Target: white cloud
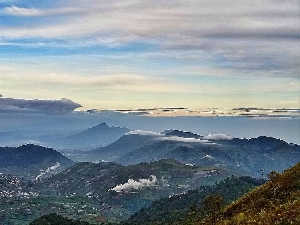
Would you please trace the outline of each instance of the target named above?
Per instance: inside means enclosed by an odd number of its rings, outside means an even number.
[[[210,134],[208,135],[203,137],[204,139],[211,140],[231,140],[234,138],[225,134],[219,133],[216,134]]]
[[[159,137],[162,136],[166,136],[164,135],[163,134],[151,131],[135,130],[133,131],[127,132],[126,135],[139,135],[152,136],[156,136],[154,137],[159,136]]]
[[[118,185],[115,187],[110,190],[112,190],[116,192],[128,192],[134,190],[143,189],[141,188],[147,187],[156,186],[158,181],[157,177],[154,175],[150,175],[152,176],[148,179],[144,179],[142,178],[137,181],[133,180],[134,179],[129,179],[126,183]]]
[[[97,90],[109,90],[109,94],[116,92],[143,92],[151,98],[158,93],[169,93],[169,99],[172,93],[196,94],[203,103],[208,95],[245,93],[251,98],[253,90],[257,93],[267,89],[277,90],[278,85],[271,87],[272,77],[291,78],[298,78],[299,30],[299,9],[297,0],[280,1],[276,0],[229,0],[225,1],[209,0],[164,1],[128,0],[97,0],[82,1],[78,0],[62,1],[55,0],[48,4],[35,2],[18,4],[15,0],[11,6],[0,9],[0,14],[6,16],[8,22],[0,25],[0,46],[9,46],[13,52],[28,50],[25,54],[34,54],[43,48],[42,57],[36,57],[36,61],[23,63],[39,69],[30,75],[31,68],[24,68],[20,73],[28,72],[22,79],[15,70],[12,78],[12,71],[4,70],[0,68],[3,94],[11,93],[11,85],[25,88],[21,83],[38,82],[43,90],[50,86],[53,93],[62,93],[64,84],[69,94],[75,90],[79,92],[87,89],[95,94]],[[203,82],[191,76],[209,76],[217,81],[217,76],[250,77],[250,83],[242,79],[243,85],[219,85],[211,81]],[[56,62],[46,68],[40,69],[52,53],[61,56],[56,60],[79,62],[71,68]],[[93,58],[95,54],[104,58],[94,60],[100,63],[91,65],[85,61],[79,61],[75,59],[83,48],[83,58]],[[294,92],[298,81],[290,89],[288,84],[295,81],[288,80],[281,82],[277,91]],[[262,90],[259,85],[252,86],[252,80],[267,76],[268,81],[261,82]],[[107,74],[102,71],[98,74],[94,72],[106,66],[116,70]],[[91,71],[94,66],[92,73],[86,72],[84,76],[77,76],[77,71]],[[174,99],[192,97],[178,94]],[[99,51],[88,49],[92,46],[99,47]],[[5,87],[3,83],[10,80],[10,87]],[[240,104],[247,104],[247,100],[242,99]],[[7,55],[7,59],[11,61],[11,56]],[[46,91],[40,91],[41,96]],[[3,73],[10,76],[4,77]],[[72,54],[66,59],[68,54]],[[105,57],[110,59],[105,61]],[[154,74],[155,78],[150,78]]]
[[[230,0],[221,2],[216,0],[195,0],[166,2],[162,1],[137,1],[131,0],[121,1],[117,0],[111,1],[80,1],[75,0],[66,2],[56,2],[55,8],[39,8],[39,6],[27,8],[14,5],[3,9],[4,13],[15,16],[51,16],[64,15],[59,19],[55,19],[53,23],[33,23],[29,20],[30,25],[18,26],[3,25],[0,27],[2,40],[10,43],[19,38],[34,38],[33,42],[36,42],[36,38],[47,39],[52,38],[64,40],[63,44],[77,45],[81,42],[87,45],[104,45],[112,47],[130,43],[143,42],[156,44],[160,49],[182,50],[199,49],[212,55],[217,55],[229,63],[233,70],[237,70],[236,74],[247,71],[265,71],[259,75],[265,75],[266,71],[271,70],[271,73],[280,76],[296,76],[298,63],[295,56],[297,52],[299,15],[298,1],[294,0],[283,1],[269,0],[256,0],[252,1],[242,0],[238,1]]]
[[[129,132],[125,134],[128,135],[141,135],[152,136],[158,140],[165,140],[181,142],[187,142],[196,143],[194,142],[201,143],[211,143],[211,144],[213,143],[207,140],[203,140],[194,138],[188,138],[180,137],[176,136],[166,135],[159,133],[151,131],[134,130]]]
[[[45,171],[41,171],[41,173],[37,176],[36,176],[35,180],[39,180],[40,179],[46,174],[48,174],[52,172],[61,166],[62,165],[58,162],[56,162],[56,164],[47,168]]]
[[[166,137],[161,137],[158,139],[165,140],[175,141],[182,142],[187,142],[196,143],[194,142],[198,143],[213,144],[213,143],[207,140],[203,140],[194,138],[187,138],[175,136],[168,136]]]
[[[10,6],[12,7],[8,7],[4,8],[4,12],[7,14],[13,15],[26,16],[40,16],[44,14],[43,11],[33,8],[22,8],[15,6]]]
[[[169,41],[178,40],[184,41],[186,37],[199,37],[211,37],[222,38],[230,36],[244,39],[268,35],[275,38],[279,37],[283,38],[297,34],[298,13],[297,8],[298,2],[294,0],[289,0],[289,4],[278,1],[272,1],[268,0],[260,1],[256,0],[251,2],[243,0],[237,2],[232,0],[224,2],[203,0],[201,1],[191,0],[189,1],[173,1],[168,3],[160,1],[117,1],[103,2],[87,1],[83,4],[79,1],[70,1],[70,6],[66,5],[53,9],[22,8],[15,6],[4,8],[7,13],[22,15],[38,15],[59,13],[63,11],[74,13],[75,19],[70,21],[66,18],[58,25],[42,27],[38,26],[23,29],[24,35],[33,36],[49,36],[56,35],[56,37],[74,35],[76,36],[94,34],[114,34],[113,36],[118,39],[121,35],[133,35],[140,38],[153,37],[165,38]],[[55,34],[54,31],[58,31],[58,28],[65,28]],[[7,34],[4,29],[3,35]],[[45,33],[40,32],[49,30]]]
[[[77,14],[83,12],[83,11],[78,8],[68,8],[52,9],[48,9],[28,8],[18,7],[14,5],[10,7],[5,7],[3,10],[4,13],[9,15],[18,16],[30,17],[35,16],[47,16],[64,15],[68,15]]]

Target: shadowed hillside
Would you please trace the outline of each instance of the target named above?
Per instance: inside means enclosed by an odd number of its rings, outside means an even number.
[[[23,145],[19,147],[0,147],[0,173],[5,173],[17,176],[26,179],[30,180],[34,180],[54,174],[55,174],[70,166],[75,163],[60,153],[51,148],[47,148],[37,145],[29,144],[27,145]]]

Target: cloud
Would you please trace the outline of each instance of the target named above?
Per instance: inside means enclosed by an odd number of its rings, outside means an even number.
[[[298,84],[299,64],[299,9],[297,0],[280,1],[276,0],[229,0],[225,1],[213,0],[176,0],[172,1],[120,0],[97,0],[82,1],[78,0],[60,1],[55,0],[50,3],[44,1],[24,2],[14,2],[9,6],[0,8],[0,14],[5,16],[5,23],[0,25],[0,47],[5,49],[3,58],[14,61],[19,58],[25,61],[29,60],[27,56],[39,55],[34,61],[23,63],[35,68],[41,68],[51,56],[57,56],[56,62],[42,70],[30,75],[30,70],[22,68],[23,74],[27,72],[24,78],[10,78],[12,73],[20,77],[19,73],[2,69],[6,73],[10,73],[6,80],[14,84],[23,82],[29,86],[19,85],[23,89],[27,87],[32,90],[30,81],[37,80],[44,90],[48,88],[59,96],[67,90],[71,99],[82,99],[87,93],[94,94],[106,107],[117,98],[124,104],[137,98],[134,94],[139,93],[139,98],[145,97],[145,101],[140,100],[139,104],[144,104],[164,99],[168,103],[170,99],[185,104],[185,99],[193,99],[194,105],[217,104],[210,99],[222,96],[228,100],[221,105],[234,104],[267,104],[271,95],[262,94],[259,100],[257,94],[269,89],[279,89],[272,92],[272,101],[277,103],[283,100],[293,98],[293,105],[297,105],[296,84],[289,88],[288,83],[293,82]],[[218,76],[237,77],[236,82],[220,84]],[[76,61],[78,55],[94,60],[94,64],[84,60]],[[280,87],[268,85],[278,82],[277,77],[287,79],[280,81]],[[280,100],[277,94],[282,91],[288,94]],[[5,88],[2,83],[1,91],[7,93],[11,87]],[[107,72],[102,69],[107,66],[116,70]],[[68,61],[76,62],[72,68],[67,67]],[[235,93],[243,93],[248,99],[240,97]],[[158,97],[158,93],[169,93],[168,95]],[[227,98],[229,94],[234,95],[233,99]],[[261,80],[262,76],[269,80]],[[256,78],[257,84],[252,84]],[[153,102],[151,106],[158,106]],[[76,74],[85,74],[77,77]],[[45,94],[42,98],[48,98]],[[73,74],[66,75],[60,73]]]
[[[4,97],[0,98],[0,112],[19,113],[32,113],[53,114],[66,114],[71,112],[75,109],[81,107],[81,105],[72,101],[68,99],[54,100],[40,100],[36,99],[32,100],[21,99],[7,98],[2,98]]]
[[[5,7],[3,11],[7,14],[11,15],[28,16],[39,16],[43,15],[43,12],[44,11],[33,8],[22,8],[14,6],[10,6],[12,7]]]
[[[152,136],[157,137],[161,137],[165,136],[163,134],[152,131],[151,131],[135,130],[134,131],[130,131],[125,134],[128,135],[139,135]]]
[[[132,180],[134,179],[129,179],[126,183],[118,185],[115,187],[110,190],[112,190],[116,192],[128,192],[134,190],[143,189],[141,188],[147,187],[156,186],[158,181],[157,177],[155,175],[151,175],[149,179],[139,179],[138,181]]]
[[[220,59],[239,73],[253,71],[262,71],[261,76],[267,74],[267,70],[279,76],[294,76],[297,72],[297,61],[295,55],[299,34],[299,12],[298,1],[294,0],[283,1],[269,0],[238,1],[232,0],[225,1],[209,0],[194,0],[182,1],[176,0],[171,2],[161,1],[140,1],[130,0],[122,1],[118,0],[110,1],[84,1],[73,0],[65,2],[56,1],[51,8],[37,4],[33,7],[22,7],[15,5],[3,8],[2,12],[8,15],[24,17],[23,25],[16,26],[8,24],[0,26],[2,41],[12,44],[20,43],[19,39],[26,39],[28,43],[23,43],[29,45],[28,41],[39,42],[52,45],[52,39],[64,40],[58,45],[67,46],[88,45],[92,46],[99,45],[114,47],[142,42],[156,45],[158,51],[166,50],[185,51],[199,49]],[[53,17],[53,23],[44,23],[42,18],[40,22],[29,20],[33,16],[43,17],[48,16]],[[170,57],[175,52],[168,52]],[[57,15],[62,15],[58,19]]]
[[[66,15],[70,15],[75,14],[75,15],[81,12],[82,10],[74,8],[70,8],[52,9],[46,9],[28,8],[18,7],[14,5],[10,7],[5,7],[2,12],[8,15],[17,16],[31,17],[36,16],[49,16]]]
[[[106,74],[92,75],[73,75],[61,73],[57,73],[43,74],[33,71],[29,75],[28,72],[29,68],[24,76],[20,76],[23,72],[20,69],[18,75],[9,73],[2,75],[2,79],[12,82],[12,81],[16,83],[16,80],[25,84],[25,83],[30,85],[39,83],[40,87],[45,86],[68,86],[66,87],[75,86],[79,89],[100,90],[107,90],[119,92],[119,91],[142,92],[165,93],[169,93],[178,92],[185,93],[189,91],[185,86],[180,86],[180,84],[170,79],[153,77],[146,75],[127,74],[115,73],[112,70],[112,75],[105,75],[110,72],[105,72]]]
[[[180,142],[195,143],[211,144],[215,144],[207,140],[198,139],[194,138],[187,138],[175,136],[169,136],[167,137],[162,137],[157,139],[163,140],[176,141]]]
[[[209,140],[231,140],[234,138],[225,134],[219,133],[216,134],[210,134],[202,138]]]
[[[45,174],[48,174],[60,167],[62,165],[58,162],[56,162],[56,164],[47,168],[46,170],[41,171],[41,173],[37,176],[36,176],[35,180],[37,181],[41,179]]]
[[[164,134],[151,131],[135,130],[133,131],[129,131],[131,132],[126,133],[126,135],[140,135],[151,136],[157,139],[158,140],[164,140],[180,142],[195,143],[195,142],[198,143],[209,144],[213,144],[213,143],[207,140],[198,139],[194,138],[187,138],[175,136],[165,135]]]

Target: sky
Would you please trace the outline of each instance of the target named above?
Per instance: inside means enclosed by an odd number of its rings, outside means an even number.
[[[75,109],[125,109],[160,107],[186,107],[195,109],[211,107],[221,108],[250,107],[299,108],[300,85],[299,78],[300,51],[299,40],[300,12],[298,0],[230,0],[224,1],[218,0],[155,0],[151,1],[141,0],[79,0],[57,1],[33,0],[29,1],[13,0],[0,0],[0,97],[0,109],[12,110],[26,104],[32,106],[30,110],[35,110],[46,102],[51,105],[58,103],[65,106],[61,110],[71,111]]]

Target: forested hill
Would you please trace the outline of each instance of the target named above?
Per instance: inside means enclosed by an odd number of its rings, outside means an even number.
[[[236,177],[232,176],[227,178],[224,180],[213,186],[203,186],[194,190],[188,191],[187,193],[170,197],[164,198],[154,202],[150,207],[144,208],[138,212],[134,214],[126,221],[121,225],[148,225],[157,224],[166,225],[181,224],[184,220],[189,211],[191,206],[195,208],[199,209],[199,214],[203,214],[202,205],[202,201],[209,195],[222,195],[226,204],[229,204],[243,195],[253,188],[262,184],[266,181],[249,177]]]
[[[35,220],[28,225],[90,225],[89,223],[80,221],[78,220],[73,220],[62,216],[55,213],[50,213],[52,214],[45,215]]]
[[[55,150],[51,148],[46,148],[38,145],[28,144],[17,147],[0,147],[0,173],[4,173],[9,174],[23,178],[29,180],[34,180],[43,176],[48,176],[57,173],[70,166],[74,164],[74,162],[60,153]]]
[[[221,224],[236,224],[237,220],[241,224],[263,224],[267,225],[286,224],[300,224],[300,162],[293,167],[280,174],[274,171],[269,175],[270,181],[263,185],[259,188],[252,191],[241,198],[236,202],[228,206],[222,211],[218,215]],[[202,222],[206,224],[212,220],[210,218]]]
[[[175,196],[154,202],[149,208],[145,208],[133,215],[128,221],[124,222],[124,225],[154,224],[159,225],[179,225],[183,224],[188,225],[208,225],[213,224],[222,225],[251,224],[263,224],[267,225],[286,224],[300,224],[300,162],[293,167],[280,174],[274,171],[269,174],[269,181],[257,188],[249,192],[254,186],[259,184],[259,180],[250,179],[246,177],[226,179],[213,187],[204,187],[191,191],[184,195]],[[227,204],[243,193],[247,193],[232,203],[224,207]]]

